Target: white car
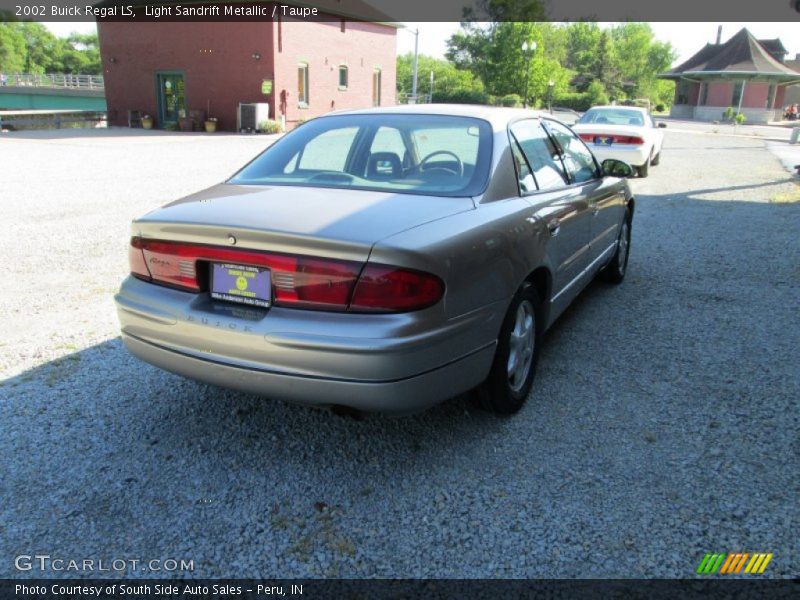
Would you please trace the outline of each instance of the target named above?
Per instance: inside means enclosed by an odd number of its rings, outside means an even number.
[[[624,161],[635,167],[640,178],[648,175],[650,165],[657,165],[660,160],[663,142],[663,132],[659,130],[667,126],[664,122],[656,123],[645,108],[622,106],[596,106],[587,111],[571,128],[589,145],[599,162],[611,158]]]

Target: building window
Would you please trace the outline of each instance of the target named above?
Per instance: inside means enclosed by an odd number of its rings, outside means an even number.
[[[376,68],[373,73],[373,88],[372,92],[373,100],[373,106],[381,106],[381,69]]]
[[[707,82],[702,82],[700,85],[700,99],[699,104],[703,106],[707,105],[708,95],[708,88],[709,86]]]
[[[688,104],[688,97],[689,87],[688,82],[683,81],[678,84],[676,91],[676,104],[681,105]]]
[[[774,107],[776,91],[776,84],[770,84],[768,90],[766,105],[766,109],[771,109]]]
[[[340,90],[346,90],[348,87],[348,67],[345,65],[339,65],[339,81],[338,85]]]
[[[742,100],[743,86],[743,82],[738,83],[734,84],[731,102],[731,106],[738,108]]]
[[[302,63],[298,65],[298,104],[302,107],[307,107],[309,104],[309,69],[307,64]]]

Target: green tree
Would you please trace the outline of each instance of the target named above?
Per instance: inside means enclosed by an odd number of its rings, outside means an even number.
[[[483,85],[477,77],[469,71],[459,69],[448,61],[427,56],[422,55],[418,57],[418,95],[430,94],[430,72],[434,73],[434,85],[433,92],[435,101],[437,94],[445,96],[463,92],[471,93],[484,91]],[[412,92],[413,68],[413,54],[409,53],[397,57],[397,89],[399,97],[404,97]]]
[[[464,23],[461,29],[452,36],[448,42],[447,58],[458,67],[473,73],[480,79],[489,93],[499,96],[515,94],[525,97],[526,80],[529,103],[544,102],[549,92],[549,82],[554,81],[554,93],[568,86],[572,73],[561,66],[559,57],[566,54],[566,41],[563,33],[557,31],[556,26],[549,23],[501,22],[488,25]],[[536,42],[536,50],[525,55],[522,49],[524,43],[531,44]]]
[[[52,65],[54,71],[66,73],[99,74],[102,70],[100,57],[98,39],[96,34],[82,34],[74,32],[65,39],[60,39],[56,57]]]
[[[614,46],[613,40],[607,31],[602,31],[599,36],[594,60],[591,68],[592,82],[596,81],[602,84],[603,88],[607,92],[615,99],[619,99],[625,86],[625,82],[619,66],[618,55]]]
[[[10,23],[0,23],[0,73],[16,73],[24,71],[26,51],[25,39],[18,27],[14,26]]]
[[[666,71],[676,56],[671,44],[656,41],[652,30],[647,23],[623,23],[610,28],[610,36],[613,42],[615,56],[612,61],[620,76],[620,83],[629,98],[655,97],[657,92],[657,74]]]
[[[522,21],[529,22],[543,22],[547,17],[543,2],[539,0],[478,0],[474,8],[470,6],[464,10],[465,21],[502,22]]]
[[[590,83],[586,92],[586,96],[589,106],[604,105],[609,104],[609,97],[603,84],[599,80],[595,80]]]
[[[601,29],[597,23],[589,22],[578,22],[565,27],[566,37],[566,53],[564,66],[576,72],[578,80],[576,84],[577,91],[584,91],[595,77],[594,72],[596,68],[596,57],[601,35]]]
[[[7,73],[50,73],[99,74],[101,70],[99,47],[96,34],[84,34],[74,33],[66,38],[58,38],[39,22],[0,22],[0,71]]]
[[[36,73],[57,72],[59,68],[52,68],[59,66],[62,51],[62,47],[58,38],[43,25],[35,22],[23,22],[18,25],[25,40],[26,50],[24,71],[28,73]]]

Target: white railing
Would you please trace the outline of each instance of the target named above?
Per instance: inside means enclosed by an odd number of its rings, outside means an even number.
[[[73,89],[104,90],[104,83],[102,75],[68,74],[2,74],[0,77],[0,85],[24,87],[69,88]]]

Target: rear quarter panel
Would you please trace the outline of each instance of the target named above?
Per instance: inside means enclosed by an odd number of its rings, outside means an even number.
[[[471,314],[485,313],[482,318],[476,318],[470,344],[477,347],[496,339],[504,316],[513,295],[534,268],[546,263],[546,228],[534,217],[534,208],[523,198],[516,197],[479,205],[475,210],[451,216],[384,239],[373,248],[369,261],[407,266],[436,274],[445,282],[446,290],[442,306],[444,319],[454,321]]]

